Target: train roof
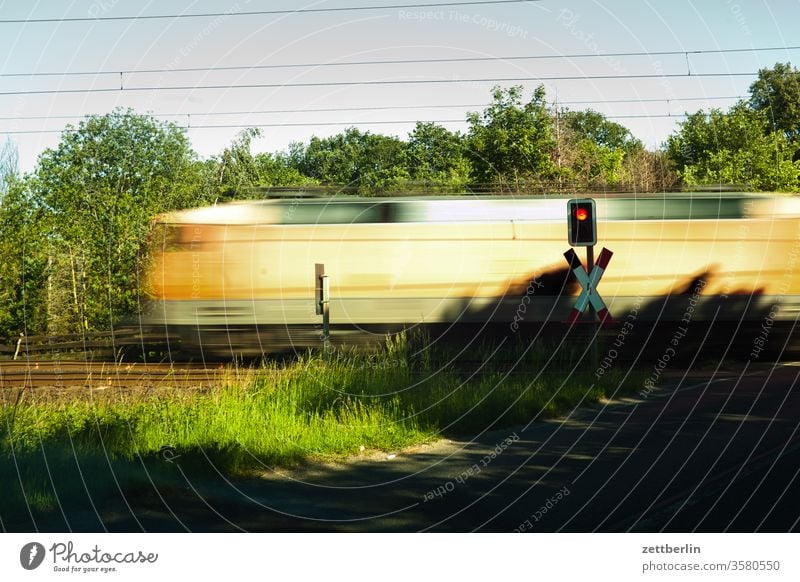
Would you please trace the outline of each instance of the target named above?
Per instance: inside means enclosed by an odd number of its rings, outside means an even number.
[[[514,196],[483,195],[479,196],[424,196],[381,198],[345,196],[318,198],[288,198],[233,202],[164,214],[157,219],[161,222],[179,224],[269,224],[282,225],[429,222],[564,221],[566,216],[566,199],[590,197],[586,195]],[[752,216],[800,215],[800,198],[792,196],[742,192],[688,192],[659,194],[594,196],[597,206],[597,218],[603,220],[730,219]]]

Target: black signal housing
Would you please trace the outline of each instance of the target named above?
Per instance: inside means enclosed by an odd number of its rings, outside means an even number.
[[[567,210],[568,236],[568,241],[571,246],[594,246],[597,242],[596,215],[595,201],[592,199],[572,199],[568,201]]]

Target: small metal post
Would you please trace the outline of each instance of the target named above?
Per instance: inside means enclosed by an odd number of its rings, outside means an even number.
[[[587,273],[590,274],[594,266],[594,246],[592,245],[586,247],[587,251]],[[588,293],[591,294],[592,292],[591,285],[588,289]]]
[[[323,342],[323,353],[327,356],[330,345],[330,334],[329,311],[329,298],[330,294],[329,289],[329,279],[328,275],[321,275],[321,286],[322,290],[321,295],[321,302],[323,322],[322,340]]]
[[[323,345],[323,354],[327,356],[329,349],[330,338],[329,307],[330,293],[328,276],[325,273],[325,268],[324,264],[315,264],[315,273],[316,315],[322,315],[323,319],[322,341]]]

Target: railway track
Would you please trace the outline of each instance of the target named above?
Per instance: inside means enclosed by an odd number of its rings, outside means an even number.
[[[204,388],[213,386],[239,372],[250,373],[249,365],[261,359],[244,360],[242,367],[231,365],[231,356],[203,363],[171,361],[168,354],[163,362],[117,361],[93,349],[84,351],[50,352],[49,357],[33,357],[29,350],[22,352],[22,357],[14,361],[0,361],[0,392],[23,388],[33,388],[57,393],[61,390],[149,389],[163,387]],[[364,359],[359,367],[377,369],[398,365],[409,365],[412,378],[423,379],[439,369],[448,369],[467,379],[480,376],[504,374],[513,377],[534,377],[538,375],[563,374],[563,363],[557,357],[553,370],[520,357],[519,346],[512,348],[512,354],[500,349],[497,353],[476,353],[475,349],[457,349],[465,341],[462,335],[447,343],[448,350],[433,356],[426,367],[422,367],[422,355],[411,348],[412,357],[406,362],[398,360]],[[567,359],[581,361],[574,371],[592,372],[614,349],[612,365],[619,369],[630,367],[648,371],[665,351],[666,339],[672,336],[674,324],[648,325],[644,323],[624,338],[624,346],[612,343],[619,337],[616,329],[600,332],[596,339],[594,362],[589,346],[594,329],[586,328],[571,332],[570,340],[564,343]],[[735,334],[727,323],[715,327],[713,331],[701,326],[682,342],[680,353],[676,353],[670,364],[679,367],[689,363],[717,362],[723,354],[726,360],[748,360],[753,341],[739,342],[733,347],[731,337],[753,338],[756,332],[750,329]],[[797,359],[800,349],[800,342],[793,340],[793,328],[775,325],[770,336],[770,359],[779,360]],[[296,354],[269,355],[279,361],[296,361]],[[42,342],[41,352],[53,347],[52,342]],[[142,337],[126,338],[132,345]],[[528,341],[536,343],[536,336],[531,336]],[[466,340],[468,348],[474,341]]]
[[[0,390],[8,390],[28,387],[33,388],[73,389],[78,388],[102,389],[117,388],[147,388],[172,386],[195,387],[201,388],[219,382],[223,375],[231,372],[222,366],[214,367],[207,367],[201,364],[181,363],[129,363],[45,360],[27,361],[0,362]]]

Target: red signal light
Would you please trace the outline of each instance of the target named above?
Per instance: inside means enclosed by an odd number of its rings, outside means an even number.
[[[596,244],[596,220],[595,203],[593,199],[575,199],[569,200],[567,204],[568,239],[570,246],[591,246]]]

